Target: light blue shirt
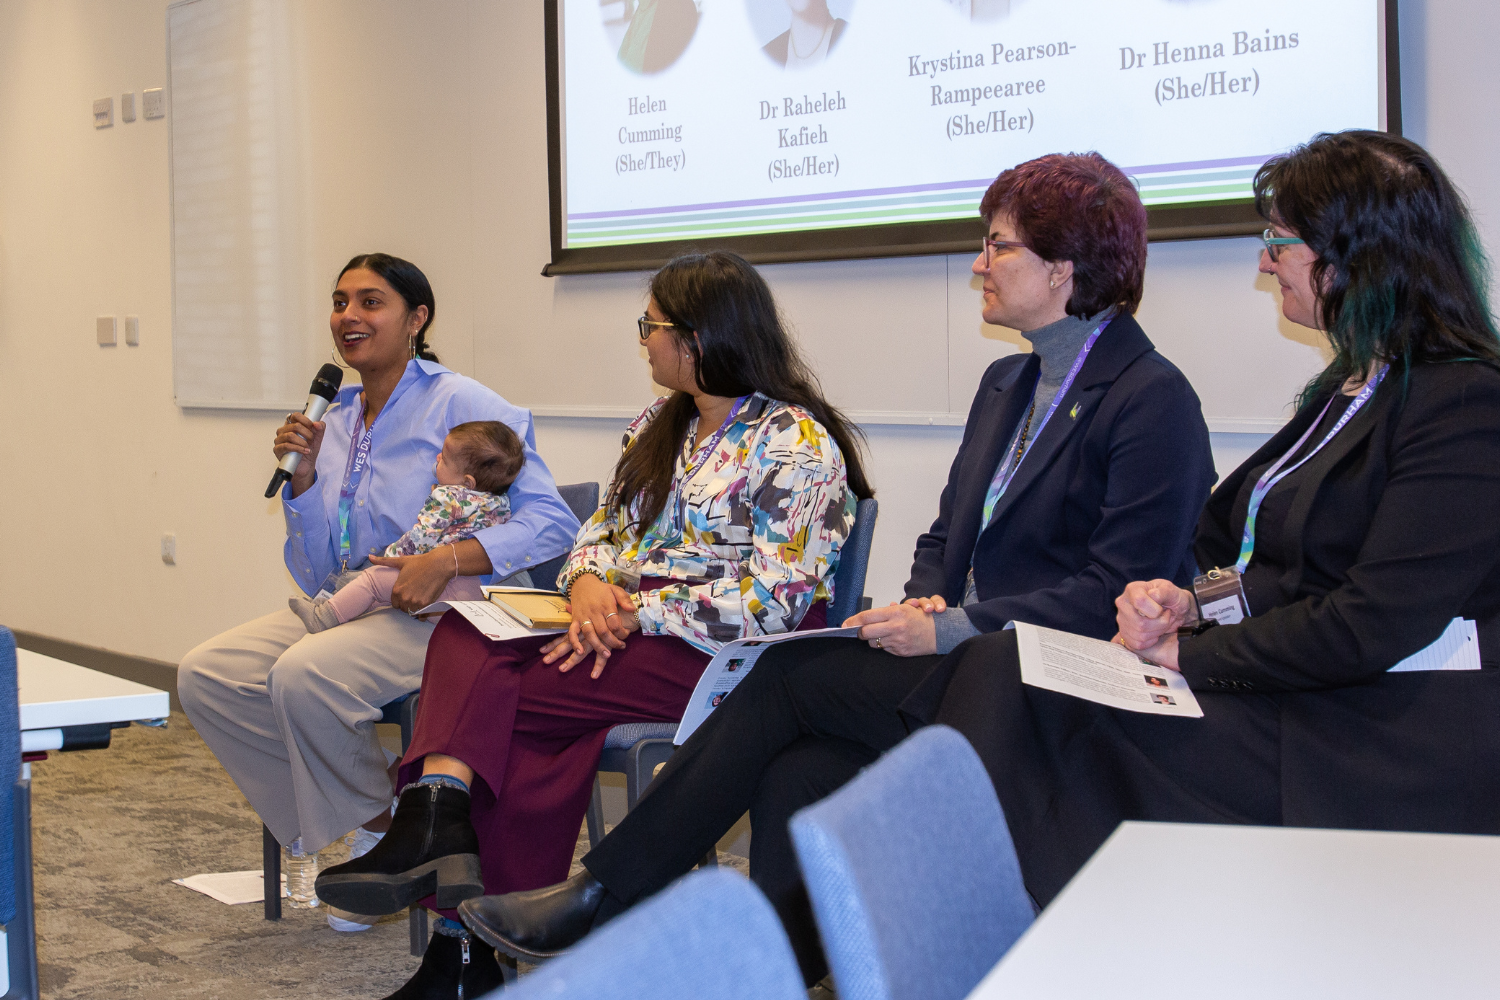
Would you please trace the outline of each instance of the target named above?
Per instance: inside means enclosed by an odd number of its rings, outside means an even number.
[[[580,523],[559,495],[551,473],[536,451],[530,411],[514,406],[483,385],[431,361],[413,359],[373,425],[368,466],[359,483],[349,517],[350,569],[359,568],[410,529],[434,486],[434,464],[451,427],[473,420],[499,420],[512,428],[524,444],[525,464],[509,491],[512,513],[510,521],[480,530],[473,536],[484,548],[496,572],[486,580],[507,577],[570,550]],[[316,483],[294,499],[287,484],[282,493],[287,531],[284,553],[286,566],[305,593],[314,594],[328,575],[339,567],[339,493],[360,416],[359,385],[342,388],[323,418],[327,427],[316,462]]]

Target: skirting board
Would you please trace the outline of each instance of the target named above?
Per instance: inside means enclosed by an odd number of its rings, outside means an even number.
[[[181,711],[176,689],[176,665],[148,658],[129,655],[65,640],[57,639],[22,630],[14,630],[17,647],[170,692],[171,710]]]

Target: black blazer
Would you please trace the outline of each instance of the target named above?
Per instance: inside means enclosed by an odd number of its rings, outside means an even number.
[[[1184,376],[1157,352],[1133,317],[1120,315],[1102,333],[1061,405],[1032,447],[982,535],[979,530],[984,498],[1002,455],[1024,417],[1041,370],[1036,355],[1015,355],[993,362],[980,384],[932,527],[917,540],[907,597],[942,595],[952,607],[961,604],[972,556],[979,602],[965,609],[976,628],[991,633],[1015,619],[1107,639],[1115,634],[1113,600],[1131,580],[1167,578],[1188,587],[1195,569],[1190,550],[1193,528],[1215,477],[1208,435],[1197,396]],[[1038,421],[1051,400],[1037,400]]]
[[[1283,820],[1286,824],[1493,833],[1500,831],[1500,651],[1500,372],[1486,363],[1460,362],[1414,366],[1408,379],[1393,371],[1360,415],[1303,468],[1282,534],[1286,564],[1280,604],[1234,626],[1218,627],[1182,644],[1179,665],[1191,687],[1205,693],[1205,722],[1228,700],[1257,700],[1274,708],[1270,716],[1252,724],[1252,713],[1222,708],[1226,726],[1266,724],[1277,734]],[[1322,399],[1304,409],[1216,491],[1200,522],[1196,552],[1202,565],[1228,565],[1236,556],[1245,520],[1245,476],[1287,450],[1320,411]],[[1483,670],[1389,674],[1389,666],[1433,642],[1456,615],[1478,621]]]

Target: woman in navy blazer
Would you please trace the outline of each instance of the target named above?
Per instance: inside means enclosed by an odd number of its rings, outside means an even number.
[[[1159,355],[1131,315],[1140,299],[1146,254],[1145,211],[1127,177],[1097,154],[1045,156],[1000,174],[980,206],[990,232],[972,269],[983,281],[985,320],[1023,331],[1035,350],[996,361],[981,382],[933,526],[919,538],[906,600],[851,617],[865,643],[815,638],[774,647],[670,760],[636,809],[586,857],[581,875],[548,889],[466,901],[460,911],[475,934],[506,951],[533,959],[569,946],[589,928],[687,872],[749,808],[752,818],[751,875],[778,908],[809,982],[822,978],[825,965],[786,831],[792,812],[832,791],[908,733],[897,706],[955,645],[1018,620],[1108,638],[1114,633],[1112,600],[1128,582],[1145,574],[1191,583],[1191,532],[1213,481],[1211,453],[1197,397],[1182,374]]]

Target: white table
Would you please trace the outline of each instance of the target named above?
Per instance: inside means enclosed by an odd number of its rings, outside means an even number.
[[[108,746],[112,727],[133,721],[158,722],[170,715],[169,693],[28,650],[16,649],[22,752],[80,749]],[[22,778],[13,797],[17,918],[0,931],[0,993],[32,1000],[37,997],[37,971],[31,871],[30,763],[22,763]]]
[[[70,732],[78,727],[96,727],[138,720],[159,720],[169,716],[169,696],[167,692],[34,652],[17,649],[22,748],[25,752],[66,749]]]
[[[1295,1000],[1500,997],[1500,837],[1489,837],[1175,824],[1124,823],[970,996],[970,1000],[1051,998]]]

